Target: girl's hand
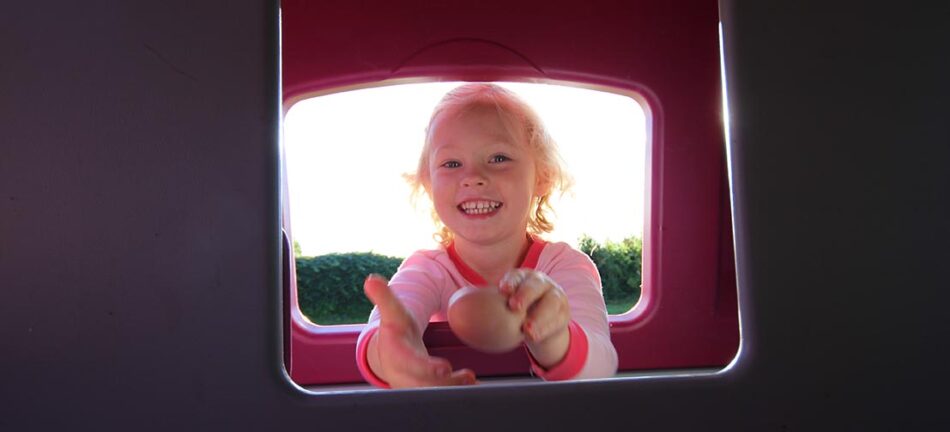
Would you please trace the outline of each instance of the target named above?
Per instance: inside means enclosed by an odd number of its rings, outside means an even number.
[[[527,315],[522,328],[527,346],[538,363],[545,368],[556,365],[562,360],[567,351],[570,340],[568,326],[571,319],[567,296],[559,286],[544,273],[526,269],[516,269],[507,273],[499,283],[499,290],[509,296],[508,307],[514,311],[526,311]]]
[[[474,372],[466,368],[453,372],[450,363],[445,359],[429,356],[420,334],[412,317],[389,287],[386,279],[378,275],[371,275],[364,281],[364,293],[379,308],[380,318],[380,327],[369,342],[367,353],[369,366],[375,374],[395,388],[476,384]]]

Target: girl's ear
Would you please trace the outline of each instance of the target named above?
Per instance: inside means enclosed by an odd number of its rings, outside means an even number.
[[[551,176],[549,170],[543,169],[538,171],[536,180],[535,189],[535,196],[539,197],[547,195],[550,193],[553,186],[553,181]]]

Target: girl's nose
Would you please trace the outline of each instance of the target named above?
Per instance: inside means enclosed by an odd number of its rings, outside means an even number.
[[[466,187],[479,186],[485,186],[486,182],[485,177],[477,173],[472,173],[463,178],[462,182],[462,186]]]

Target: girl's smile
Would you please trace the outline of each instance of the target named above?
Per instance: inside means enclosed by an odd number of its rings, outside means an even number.
[[[457,208],[467,216],[474,218],[487,218],[496,214],[503,205],[503,203],[498,201],[483,199],[476,199],[472,200],[467,200],[458,205]]]

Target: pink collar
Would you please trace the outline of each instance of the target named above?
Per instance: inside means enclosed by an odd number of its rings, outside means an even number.
[[[465,263],[458,254],[455,248],[454,241],[446,249],[450,258],[464,278],[475,285],[483,285],[487,284],[484,278]],[[540,254],[546,245],[545,241],[530,235],[531,243],[524,259],[519,268],[536,269]]]

